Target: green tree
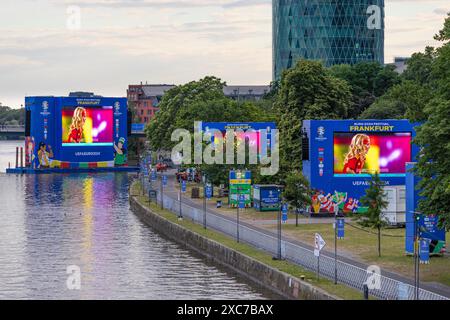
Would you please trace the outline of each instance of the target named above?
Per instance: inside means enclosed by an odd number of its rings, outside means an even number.
[[[135,123],[140,123],[140,119],[138,114],[137,107],[136,103],[132,101],[128,101],[128,110],[131,111],[131,112],[133,116],[132,122]]]
[[[7,106],[0,106],[0,124],[3,125],[24,125],[25,119],[25,112],[24,108],[17,109],[13,109]]]
[[[153,149],[156,150],[170,150],[173,145],[171,138],[172,133],[175,129],[179,129],[180,115],[184,111],[196,103],[220,99],[224,99],[223,88],[224,84],[220,79],[213,77],[206,77],[198,81],[193,81],[186,84],[178,86],[170,90],[165,93],[160,104],[160,110],[146,129],[147,136]],[[189,127],[182,128],[193,131],[193,123],[189,123]]]
[[[411,58],[407,62],[407,68],[404,72],[401,77],[406,80],[410,80],[422,85],[426,85],[430,83],[432,78],[432,65],[436,55],[435,49],[432,47],[426,47],[424,53],[414,53]]]
[[[421,121],[426,117],[424,113],[424,107],[432,97],[431,89],[427,86],[424,86],[415,82],[407,80],[390,88],[386,94],[380,98],[361,114],[360,119],[403,119],[406,115],[412,122]]]
[[[280,132],[280,155],[281,169],[283,174],[296,170],[301,171],[301,126],[303,120],[312,119],[341,119],[346,117],[348,109],[351,104],[351,95],[350,88],[346,82],[331,75],[320,62],[314,61],[300,60],[293,68],[284,71],[281,78],[279,92],[275,104],[278,117],[278,125]]]
[[[300,172],[296,171],[287,175],[285,182],[285,188],[283,194],[283,196],[292,208],[304,208],[311,204],[312,191],[311,191],[308,180]]]
[[[185,129],[193,133],[194,129],[194,123],[198,121],[207,122],[243,122],[274,121],[275,117],[271,100],[265,99],[258,101],[246,101],[238,102],[228,98],[223,93],[223,86],[226,84],[216,77],[206,77],[206,78],[173,88],[164,95],[160,105],[160,109],[155,118],[146,129],[147,136],[153,150],[171,150],[178,142],[171,142],[171,134],[176,129]],[[230,165],[222,164],[196,166],[203,172],[207,174],[209,179],[215,184],[227,184],[229,169],[248,169],[257,172],[258,166],[249,164],[247,156],[247,163],[242,165]]]
[[[378,253],[381,258],[381,229],[387,225],[383,212],[383,210],[387,208],[388,204],[386,200],[386,194],[383,188],[384,184],[377,173],[376,174],[372,175],[372,178],[370,182],[370,187],[366,191],[366,195],[361,198],[361,204],[368,207],[368,210],[364,213],[360,213],[355,217],[359,224],[365,227],[376,229],[378,233]]]
[[[450,231],[450,124],[450,101],[436,99],[427,107],[426,111],[430,114],[428,119],[423,125],[418,128],[415,143],[421,147],[420,157],[418,157],[418,163],[416,167],[416,171],[421,180],[419,184],[419,188],[421,192],[422,199],[419,204],[419,210],[427,214],[438,214],[440,218],[440,226]]]

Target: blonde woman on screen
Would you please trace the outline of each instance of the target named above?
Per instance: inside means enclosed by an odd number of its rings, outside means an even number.
[[[74,112],[72,120],[72,123],[70,127],[70,133],[68,137],[68,142],[71,143],[81,143],[83,138],[83,128],[86,121],[86,109],[82,107],[77,107]]]

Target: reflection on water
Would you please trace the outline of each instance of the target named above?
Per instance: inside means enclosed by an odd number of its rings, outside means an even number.
[[[6,168],[8,168],[8,164],[10,164],[12,168],[13,167],[15,166],[16,154],[16,147],[24,147],[24,141],[4,141],[0,140],[0,173],[2,172],[6,172]]]
[[[0,174],[0,199],[2,206],[0,213],[0,299],[12,298],[69,299],[238,299],[256,299],[265,297],[240,280],[212,266],[173,243],[161,237],[148,228],[129,210],[128,197],[129,176],[125,174],[38,175],[22,176]],[[82,274],[81,291],[68,290],[66,284],[67,277],[66,270],[69,265],[80,266]]]

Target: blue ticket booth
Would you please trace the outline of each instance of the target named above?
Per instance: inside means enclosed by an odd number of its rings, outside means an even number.
[[[253,200],[255,209],[261,212],[274,211],[279,211],[280,207],[280,198],[281,190],[280,186],[274,185],[254,185],[253,190]]]

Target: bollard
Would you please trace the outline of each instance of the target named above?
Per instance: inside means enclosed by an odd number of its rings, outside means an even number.
[[[18,168],[19,162],[18,163],[19,151],[19,147],[16,147],[16,157],[15,168]]]
[[[368,284],[364,284],[363,290],[364,292],[364,300],[369,300],[369,289],[367,285]]]
[[[20,166],[21,168],[25,167],[23,165],[23,155],[24,157],[23,151],[23,147],[21,147],[20,150]]]

